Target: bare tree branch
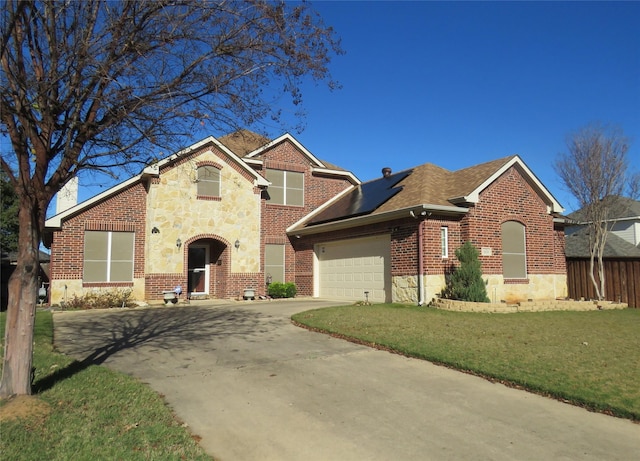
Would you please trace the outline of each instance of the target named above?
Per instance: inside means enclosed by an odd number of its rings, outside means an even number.
[[[31,330],[37,287],[35,282],[39,243],[44,227],[46,209],[56,193],[72,178],[85,170],[110,172],[119,167],[141,167],[150,160],[155,145],[178,149],[193,127],[203,122],[216,131],[229,131],[265,121],[280,121],[280,108],[271,103],[286,94],[294,107],[302,103],[301,85],[306,78],[325,82],[334,89],[328,67],[333,55],[343,53],[335,34],[306,3],[254,0],[237,1],[215,0],[81,0],[4,0],[0,41],[0,136],[7,137],[14,152],[3,152],[1,165],[18,196],[20,225],[18,266],[10,283],[4,364],[0,395],[30,392],[30,337],[18,337],[14,332]]]
[[[603,256],[608,234],[615,222],[615,218],[621,207],[620,198],[626,195],[637,193],[639,180],[638,173],[632,174],[629,170],[627,154],[629,147],[629,142],[620,128],[593,123],[570,135],[567,139],[567,152],[559,155],[554,164],[555,170],[565,186],[577,200],[580,209],[578,218],[581,224],[587,225],[589,229],[590,267],[590,277],[599,299],[605,299],[605,281]]]

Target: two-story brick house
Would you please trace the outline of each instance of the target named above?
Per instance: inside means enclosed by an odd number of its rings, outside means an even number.
[[[382,177],[362,184],[352,173],[318,159],[288,133],[271,142],[247,131],[227,136],[206,139],[145,169],[142,173],[47,220],[51,253],[51,303],[91,290],[124,287],[132,289],[136,299],[162,299],[162,292],[179,285],[192,296],[236,298],[249,287],[264,295],[267,281],[295,281],[299,295],[358,301],[427,302],[443,288],[446,274],[454,266],[454,250],[469,239],[481,250],[483,268],[491,300],[546,299],[567,295],[562,221],[556,217],[562,208],[517,155],[453,172],[428,164],[394,174],[386,168]]]
[[[48,231],[47,242],[51,249],[51,275],[50,300],[54,304],[95,289],[129,288],[137,300],[162,299],[162,293],[179,286],[191,296],[226,298],[234,297],[250,287],[263,294],[268,275],[272,281],[295,280],[295,256],[284,229],[340,192],[360,182],[353,174],[320,161],[288,134],[270,142],[250,132],[239,132],[219,139],[210,137],[147,168],[140,174],[86,201],[57,214],[46,221]]]

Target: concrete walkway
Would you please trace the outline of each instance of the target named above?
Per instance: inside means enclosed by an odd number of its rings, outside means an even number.
[[[161,393],[194,433],[202,437],[201,445],[219,461],[440,460],[633,460],[640,454],[640,425],[578,408],[421,361],[363,347],[293,326],[288,318],[294,312],[330,305],[328,301],[292,300],[280,302],[255,302],[110,311],[59,312],[54,315],[55,344],[62,352],[136,376]]]

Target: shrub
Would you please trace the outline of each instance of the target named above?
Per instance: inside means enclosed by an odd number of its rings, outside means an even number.
[[[447,279],[447,285],[441,295],[446,298],[474,302],[489,302],[486,290],[486,284],[482,278],[481,262],[478,260],[479,252],[471,242],[467,241],[464,245],[459,248],[455,251],[456,258],[460,261],[460,266],[454,269]]]
[[[283,283],[279,282],[274,282],[269,284],[268,291],[268,295],[273,298],[291,298],[296,296],[297,290],[296,285],[292,282]]]
[[[131,307],[135,306],[134,300],[132,296],[132,290],[126,289],[113,289],[115,290],[95,291],[86,293],[81,296],[75,295],[61,307],[66,310],[84,310],[95,309]]]

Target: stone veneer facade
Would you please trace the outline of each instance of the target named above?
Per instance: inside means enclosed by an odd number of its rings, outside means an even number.
[[[211,143],[162,166],[157,177],[143,178],[138,182],[62,221],[61,229],[52,231],[50,303],[56,304],[91,291],[121,289],[131,289],[136,300],[161,300],[163,291],[168,291],[180,284],[186,293],[188,283],[188,248],[193,245],[205,245],[210,251],[208,296],[219,298],[238,298],[246,287],[256,289],[257,294],[265,294],[264,244],[281,244],[285,246],[285,279],[301,284],[299,292],[305,294],[304,276],[311,277],[303,261],[300,265],[285,229],[352,184],[345,176],[314,173],[309,157],[287,139],[262,153],[260,161],[247,164],[264,177],[266,168],[303,172],[306,196],[303,207],[296,207],[270,204],[259,187],[255,187],[255,176],[244,166]],[[83,283],[83,255],[85,230],[125,231],[134,232],[134,274],[132,282],[104,283]],[[221,170],[220,197],[200,197],[197,193],[197,167],[210,164]]]

